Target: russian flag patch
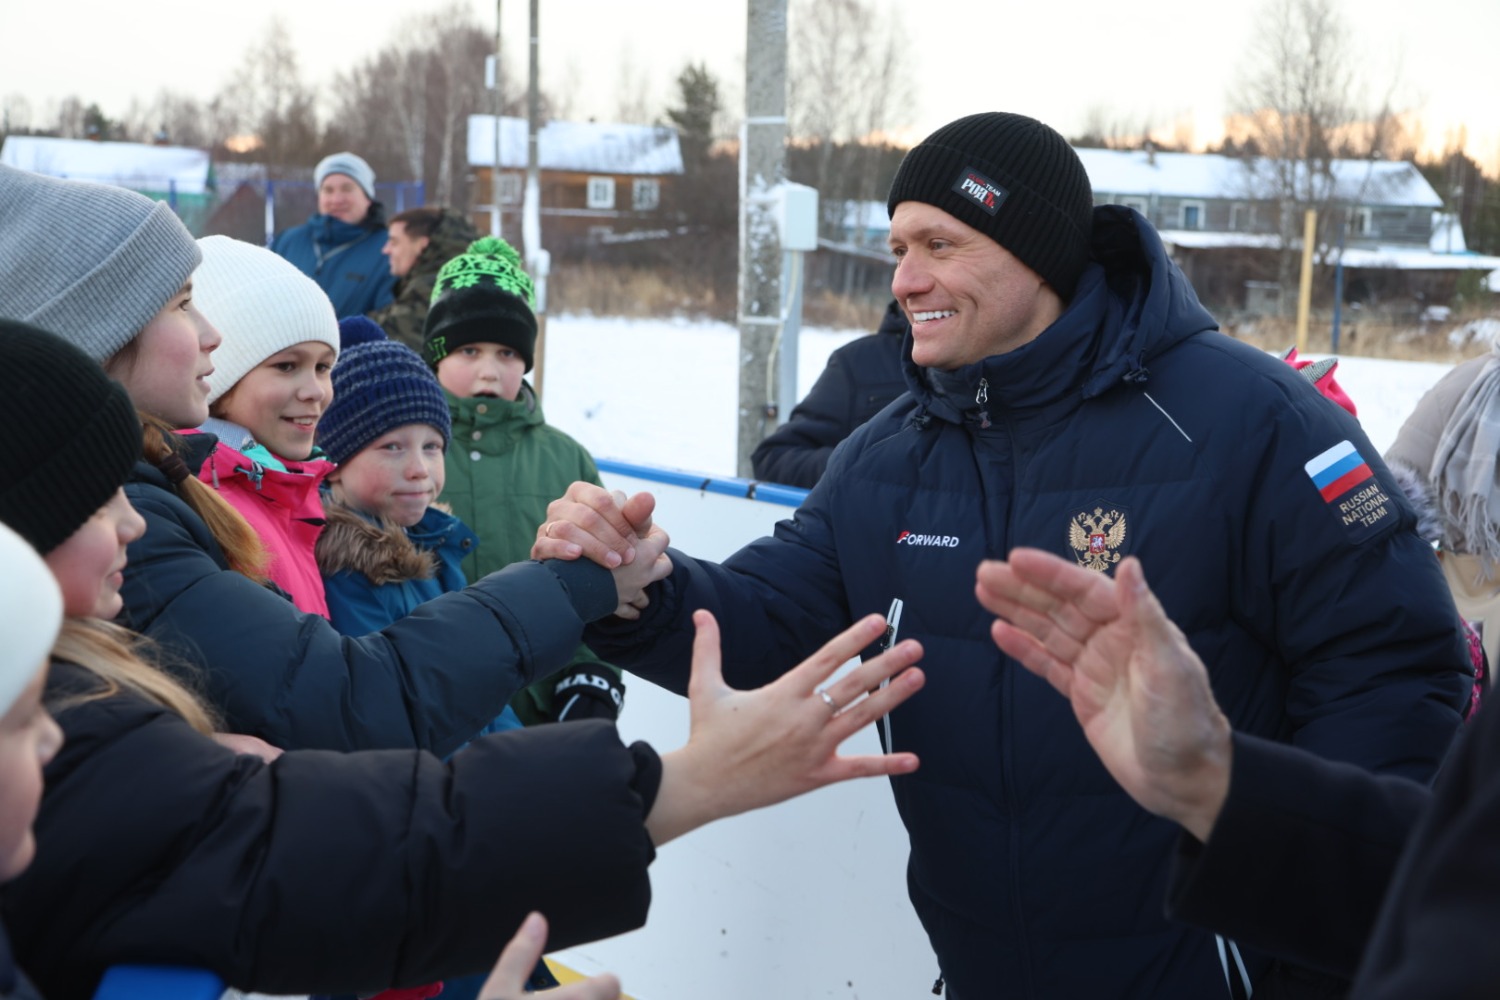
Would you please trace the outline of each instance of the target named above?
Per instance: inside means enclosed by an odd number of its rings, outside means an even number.
[[[1388,497],[1368,464],[1351,441],[1344,440],[1305,463],[1304,469],[1326,505],[1358,541],[1368,537],[1379,528],[1397,516],[1397,508]]]
[[[1325,502],[1332,502],[1366,480],[1372,478],[1373,472],[1350,441],[1344,440],[1306,463],[1305,468]]]

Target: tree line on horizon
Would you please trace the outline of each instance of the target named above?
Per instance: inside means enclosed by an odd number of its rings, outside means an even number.
[[[526,96],[509,59],[502,60],[500,95],[484,87],[484,64],[495,40],[468,6],[456,3],[402,20],[385,46],[338,72],[324,94],[307,83],[284,23],[274,19],[246,52],[221,91],[206,99],[164,90],[150,102],[135,101],[121,119],[109,119],[96,104],[71,96],[44,122],[19,94],[0,97],[0,133],[167,143],[207,149],[216,162],[254,162],[273,179],[310,177],[312,165],[330,152],[351,148],[367,159],[381,179],[420,181],[430,202],[469,209],[473,172],[466,159],[469,114],[526,115]],[[1328,190],[1317,185],[1336,158],[1414,161],[1462,224],[1471,250],[1500,254],[1500,187],[1462,147],[1424,160],[1408,117],[1396,106],[1400,81],[1388,81],[1379,99],[1366,98],[1358,79],[1358,59],[1338,0],[1264,0],[1259,32],[1246,46],[1229,101],[1235,113],[1214,152],[1242,158],[1266,157],[1289,166],[1278,178],[1283,204],[1327,209]],[[881,201],[906,148],[889,138],[891,123],[910,120],[915,98],[901,15],[869,0],[789,0],[787,177],[819,190],[823,235],[837,237],[848,201]],[[736,275],[738,204],[736,125],[727,88],[739,86],[700,61],[677,68],[668,105],[653,109],[645,78],[627,59],[617,89],[618,121],[674,126],[680,137],[685,173],[662,195],[684,238],[633,251],[688,278],[709,281],[731,301]],[[1075,146],[1193,151],[1192,134],[1148,121],[1131,122],[1101,106],[1090,110]],[[542,91],[543,120],[572,118],[571,93]],[[1283,234],[1287,248],[1301,236],[1299,231]],[[1330,226],[1337,212],[1319,211]]]

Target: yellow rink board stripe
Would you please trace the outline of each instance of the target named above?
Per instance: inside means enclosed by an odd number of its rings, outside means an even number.
[[[582,981],[588,977],[560,963],[554,958],[547,956],[545,961],[560,984],[565,985]],[[623,992],[620,994],[621,1000],[636,1000],[628,994]]]

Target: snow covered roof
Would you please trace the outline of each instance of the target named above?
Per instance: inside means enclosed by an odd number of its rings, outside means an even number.
[[[650,175],[680,174],[684,171],[677,131],[669,127],[626,124],[550,121],[538,131],[538,160],[540,169],[607,174]],[[525,119],[504,116],[500,120],[500,167],[520,169],[527,167],[528,126]],[[495,158],[495,116],[471,115],[468,122],[468,163],[474,167],[493,167]]]
[[[1500,267],[1500,258],[1467,252],[1463,249],[1461,235],[1450,252],[1435,236],[1431,248],[1403,246],[1348,247],[1343,251],[1342,259],[1345,267],[1411,270],[1491,270]],[[1277,248],[1277,236],[1269,234],[1230,233],[1194,230],[1160,230],[1159,234],[1165,245],[1191,249],[1213,249],[1231,247],[1273,249]]]
[[[1177,197],[1233,199],[1274,198],[1270,175],[1275,162],[1264,158],[1248,161],[1222,155],[1076,148],[1097,197],[1115,198],[1133,195],[1161,195]],[[1361,160],[1334,160],[1331,166],[1337,198],[1364,205],[1392,205],[1442,208],[1442,201],[1415,166],[1407,162]]]
[[[9,135],[0,148],[0,163],[44,175],[109,184],[146,192],[175,192],[181,194],[201,195],[208,191],[211,174],[211,161],[207,151],[192,148],[117,142],[102,142],[34,136]]]

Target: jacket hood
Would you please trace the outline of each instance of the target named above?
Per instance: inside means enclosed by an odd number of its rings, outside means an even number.
[[[904,336],[909,332],[910,326],[908,319],[897,301],[893,300],[888,304],[876,333]]]
[[[429,274],[435,277],[443,265],[453,258],[464,253],[472,242],[478,238],[479,234],[467,217],[448,209],[443,209],[441,217],[425,246],[413,264],[410,275]]]
[[[319,569],[326,577],[345,571],[363,575],[376,585],[432,578],[436,570],[436,558],[431,552],[418,549],[402,526],[372,519],[340,502],[324,490],[321,498],[327,522],[316,543],[315,552]]]
[[[1171,261],[1155,229],[1136,211],[1118,205],[1095,208],[1091,259],[1064,314],[1033,341],[1017,349],[947,372],[918,367],[911,359],[912,337],[903,345],[903,370],[923,409],[956,423],[983,410],[976,389],[984,382],[989,407],[1037,406],[1076,391],[1084,398],[1098,397],[1122,383],[1143,384],[1149,379],[1149,361],[1194,334],[1217,329],[1217,323],[1201,304],[1182,271]]]
[[[179,456],[191,476],[195,476],[219,446],[217,435],[197,430],[167,434],[167,440],[175,455]],[[144,483],[175,493],[176,487],[161,468],[143,458],[136,463],[127,481]]]

